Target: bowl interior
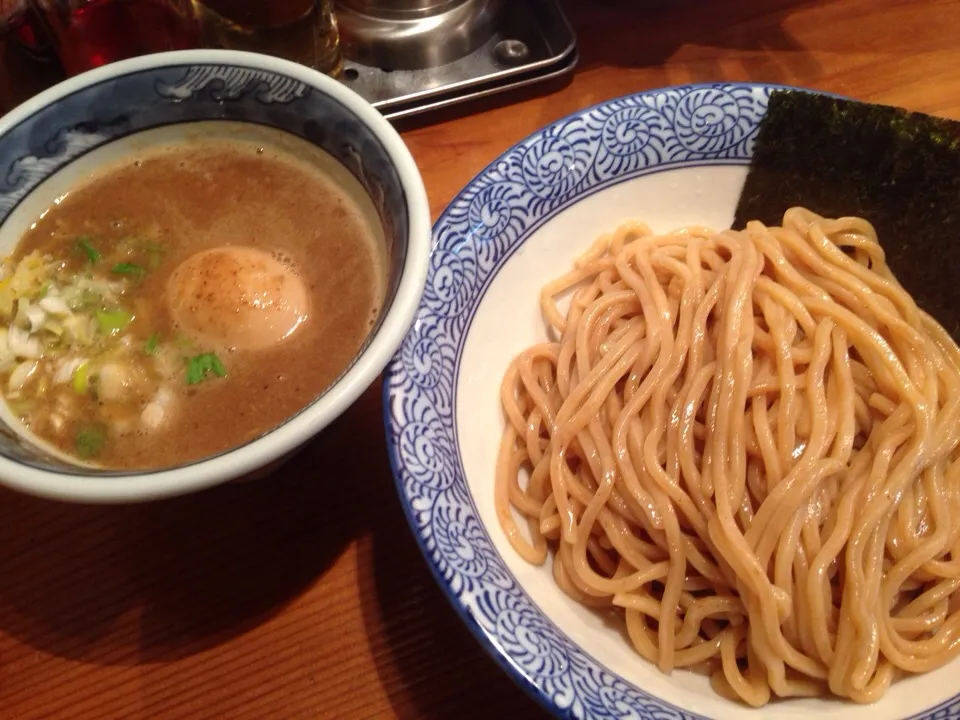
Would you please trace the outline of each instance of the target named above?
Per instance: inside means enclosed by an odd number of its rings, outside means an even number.
[[[0,228],[0,254],[9,255],[39,216],[50,209],[66,193],[114,167],[133,161],[138,155],[151,149],[200,142],[206,139],[226,139],[252,143],[292,154],[316,167],[343,189],[359,210],[387,260],[386,267],[391,276],[378,320],[350,363],[341,373],[346,372],[368,344],[396,293],[399,270],[397,259],[388,249],[396,247],[393,237],[388,244],[377,208],[359,180],[328,152],[290,133],[258,124],[234,121],[208,120],[167,125],[130,134],[96,147],[47,177],[24,197],[10,212]],[[5,402],[0,402],[0,420],[31,449],[31,454],[21,460],[46,469],[70,470],[82,474],[104,474],[109,472],[65,453],[21,425]],[[191,465],[203,459],[199,459],[179,466]]]

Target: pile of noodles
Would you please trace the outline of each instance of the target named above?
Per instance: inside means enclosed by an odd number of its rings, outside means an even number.
[[[495,497],[499,519],[514,548],[529,562],[543,563],[552,547],[556,583],[585,606],[621,609],[635,650],[662,670],[695,666],[709,671],[715,691],[756,706],[778,697],[833,694],[866,703],[878,699],[898,675],[935,669],[960,653],[960,350],[941,326],[919,308],[893,277],[871,224],[859,218],[826,219],[793,207],[778,228],[752,222],[742,231],[714,231],[696,226],[660,236],[632,223],[597,241],[568,274],[543,288],[540,302],[555,341],[531,347],[511,362],[500,393],[507,420],[498,457]],[[569,297],[569,311],[557,306],[561,296]]]

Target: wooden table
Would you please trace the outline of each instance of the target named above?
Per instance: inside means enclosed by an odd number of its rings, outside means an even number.
[[[223,487],[190,497],[143,506],[114,508],[66,506],[0,491],[0,718],[250,718],[493,718],[546,716],[488,658],[460,623],[431,578],[401,514],[385,454],[379,383],[293,462],[267,482]],[[775,0],[625,1],[579,0],[567,5],[581,40],[582,61],[574,80],[565,86],[469,109],[469,114],[406,130],[404,135],[423,171],[434,215],[490,160],[537,128],[589,104],[647,88],[695,81],[749,80],[797,84],[960,119],[960,4],[955,0],[841,0],[833,2]]]

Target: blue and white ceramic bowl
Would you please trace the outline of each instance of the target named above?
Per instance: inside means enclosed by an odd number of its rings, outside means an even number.
[[[226,51],[203,50],[158,54],[117,63],[77,76],[39,95],[0,119],[0,252],[9,253],[32,222],[61,193],[97,168],[148,146],[224,134],[276,143],[281,135],[264,128],[278,129],[309,141],[329,155],[331,171],[348,192],[354,192],[383,229],[389,258],[387,295],[378,322],[353,362],[327,391],[284,424],[249,443],[209,459],[165,471],[123,474],[78,467],[26,435],[5,406],[0,408],[0,483],[26,492],[68,500],[99,502],[131,502],[188,492],[250,474],[282,459],[336,418],[374,381],[398,346],[411,321],[421,294],[427,269],[430,234],[429,206],[418,168],[400,137],[384,118],[358,95],[329,77],[299,65],[268,56]]]
[[[549,567],[531,567],[512,550],[497,521],[493,497],[494,468],[503,425],[498,388],[509,361],[526,346],[546,339],[538,302],[539,287],[565,272],[597,235],[628,219],[643,219],[660,232],[691,223],[729,228],[747,171],[756,132],[772,87],[755,85],[725,84],[668,88],[613,100],[556,122],[513,147],[479,174],[455,199],[436,223],[426,288],[413,327],[389,367],[384,388],[384,405],[391,460],[400,497],[412,528],[437,579],[468,626],[497,661],[544,706],[560,717],[647,720],[764,717],[783,719],[809,717],[863,720],[886,718],[960,719],[960,661],[927,675],[899,680],[877,705],[863,707],[835,700],[792,700],[753,710],[716,697],[706,677],[680,670],[667,677],[636,655],[618,624],[574,603],[557,588]]]

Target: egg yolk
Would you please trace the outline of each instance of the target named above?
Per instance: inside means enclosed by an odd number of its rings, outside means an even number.
[[[189,257],[174,270],[167,283],[166,300],[174,321],[182,333],[194,339],[241,349],[262,349],[290,336],[306,318],[309,310],[309,297],[303,281],[286,265],[268,253],[257,249],[239,246],[224,246],[199,252]]]

